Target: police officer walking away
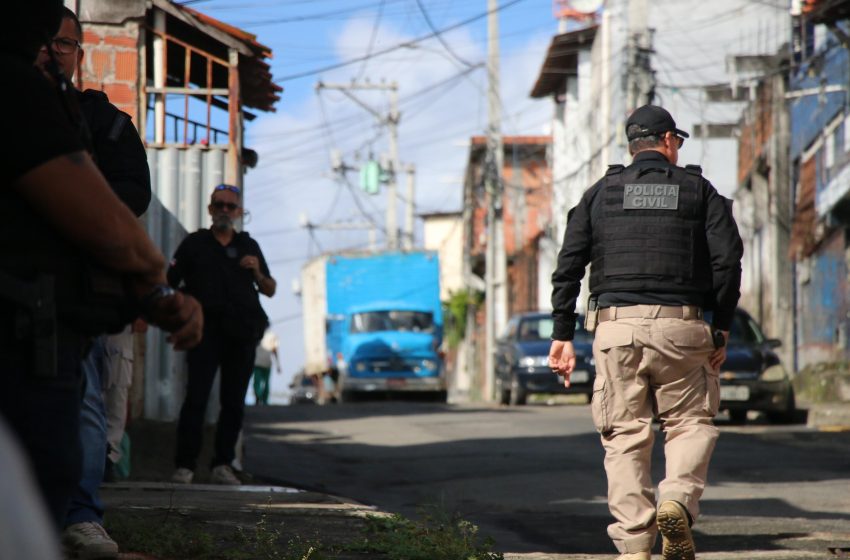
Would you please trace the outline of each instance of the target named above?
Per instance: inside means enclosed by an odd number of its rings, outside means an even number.
[[[212,219],[212,228],[200,230],[187,236],[177,249],[168,271],[168,279],[172,286],[182,288],[201,302],[205,315],[204,333],[201,344],[188,353],[188,381],[177,429],[176,469],[172,477],[172,482],[189,483],[193,480],[197,459],[202,447],[204,418],[208,397],[217,371],[220,366],[220,410],[215,439],[215,454],[212,465],[211,482],[219,484],[237,485],[241,483],[231,468],[244,414],[244,402],[255,359],[255,350],[268,325],[268,319],[259,303],[259,292],[271,298],[275,292],[276,286],[258,244],[247,233],[234,231],[234,221],[243,215],[241,191],[237,186],[221,184],[213,190],[208,210]]]
[[[661,107],[648,105],[636,109],[625,123],[633,164],[611,166],[605,176],[585,192],[577,206],[570,211],[566,233],[553,278],[553,313],[555,325],[548,363],[568,384],[576,361],[572,342],[576,320],[575,307],[586,265],[591,264],[587,327],[596,331],[593,350],[597,370],[591,410],[605,453],[609,509],[616,520],[607,531],[621,555],[618,560],[649,560],[659,530],[663,538],[663,560],[694,560],[695,550],[690,527],[699,514],[698,502],[704,490],[709,462],[719,432],[712,423],[719,406],[718,369],[726,358],[725,345],[740,290],[742,243],[731,210],[731,203],[719,194],[696,166],[677,167],[678,152],[687,134],[677,128],[672,116]],[[659,500],[657,510],[651,475],[650,462],[654,438],[652,417],[659,419],[665,438],[666,476],[658,487]],[[703,321],[703,310],[713,310],[712,326]]]

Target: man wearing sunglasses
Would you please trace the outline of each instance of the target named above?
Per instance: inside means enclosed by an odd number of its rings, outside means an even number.
[[[188,353],[188,376],[185,399],[181,408],[177,431],[176,469],[171,480],[178,483],[192,483],[198,456],[201,450],[205,410],[216,372],[220,368],[220,398],[221,408],[215,436],[215,453],[212,463],[211,481],[218,484],[236,485],[241,483],[231,468],[235,455],[235,447],[242,425],[245,397],[254,366],[255,350],[268,325],[268,320],[260,304],[259,295],[274,296],[276,286],[259,246],[246,232],[235,232],[234,223],[243,216],[241,190],[236,186],[221,184],[213,190],[208,208],[212,223],[211,228],[200,230],[187,236],[177,249],[168,271],[169,283],[196,297],[201,302],[205,315],[204,334],[201,344]]]
[[[718,434],[713,422],[719,406],[719,368],[725,359],[725,344],[740,292],[742,244],[730,205],[702,175],[699,166],[677,167],[679,150],[688,134],[677,128],[672,116],[661,107],[648,105],[635,109],[625,124],[632,164],[611,166],[604,177],[584,193],[578,205],[570,211],[564,241],[553,278],[553,314],[555,325],[549,359],[550,368],[563,377],[566,385],[575,366],[574,335],[576,302],[587,264],[592,264],[586,326],[596,332],[593,348],[596,370],[591,411],[604,448],[609,508],[616,521],[607,530],[620,554],[619,560],[649,560],[659,530],[662,534],[662,560],[695,560],[695,549],[690,527],[699,514],[698,502],[704,490],[708,466]],[[654,437],[652,419],[659,419],[665,438],[666,478],[659,483],[657,506],[650,465]],[[713,309],[713,326],[703,321],[703,311]]]

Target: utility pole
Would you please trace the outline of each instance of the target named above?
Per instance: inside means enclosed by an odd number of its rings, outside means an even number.
[[[487,149],[484,171],[488,204],[487,213],[487,234],[485,288],[486,293],[485,374],[484,397],[488,400],[493,399],[495,384],[495,348],[496,334],[507,323],[506,272],[506,257],[504,249],[504,231],[502,217],[502,189],[503,149],[501,133],[501,110],[499,69],[499,31],[498,0],[488,0],[488,112]]]
[[[414,206],[413,202],[415,195],[415,180],[416,168],[414,164],[409,164],[404,167],[407,174],[406,208],[405,217],[405,224],[403,240],[403,246],[404,250],[409,251],[413,249],[414,243]]]
[[[627,110],[631,111],[640,106],[652,103],[655,95],[655,74],[651,66],[651,56],[654,52],[653,47],[653,29],[648,28],[648,5],[647,0],[630,0],[628,7],[629,11],[629,31],[628,46],[629,60],[627,70],[628,85],[627,90]]]
[[[400,118],[398,107],[398,86],[396,82],[375,84],[369,82],[359,83],[353,81],[349,84],[341,84],[325,83],[320,81],[316,86],[317,91],[324,89],[335,90],[339,91],[375,117],[381,125],[386,126],[389,132],[389,178],[387,186],[387,203],[385,225],[388,250],[398,250],[397,191],[398,175],[401,171],[398,153],[398,125]],[[351,92],[360,90],[372,90],[389,91],[390,109],[388,114],[382,114]],[[408,204],[412,205],[413,201],[409,199]]]

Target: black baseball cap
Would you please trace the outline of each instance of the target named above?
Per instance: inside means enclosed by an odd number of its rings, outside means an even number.
[[[626,130],[629,141],[646,136],[660,134],[671,131],[684,138],[688,138],[689,134],[677,128],[674,120],[668,111],[661,107],[653,105],[644,105],[634,110],[627,120],[626,125]],[[641,127],[641,131],[629,135],[628,130],[633,125],[637,125]]]

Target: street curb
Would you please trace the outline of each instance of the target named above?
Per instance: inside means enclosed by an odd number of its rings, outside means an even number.
[[[821,404],[812,404],[808,406],[808,410],[807,427],[814,428],[823,431],[841,431],[850,430],[850,403],[825,403]]]

